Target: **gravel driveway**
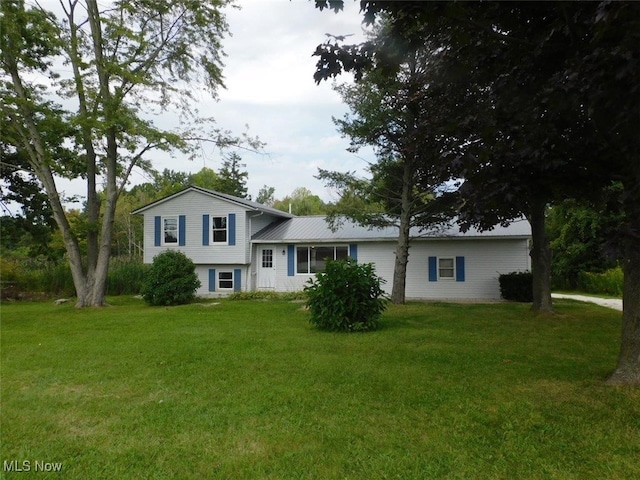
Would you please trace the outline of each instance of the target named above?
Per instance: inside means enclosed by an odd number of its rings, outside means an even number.
[[[588,302],[597,304],[606,307],[614,309],[621,311],[623,310],[622,299],[608,299],[589,296],[583,295],[578,295],[564,294],[552,293],[552,298],[565,299],[571,299],[584,302]]]

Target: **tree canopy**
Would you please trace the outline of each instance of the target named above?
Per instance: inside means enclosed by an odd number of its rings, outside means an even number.
[[[640,158],[640,86],[637,81],[640,67],[640,5],[634,2],[538,2],[534,3],[392,2],[362,1],[361,6],[365,22],[371,23],[383,16],[391,33],[380,41],[351,46],[328,42],[317,48],[318,63],[314,79],[320,81],[350,70],[359,80],[372,65],[382,64],[391,72],[397,70],[405,54],[417,46],[439,41],[442,72],[450,79],[447,98],[461,105],[451,112],[448,138],[452,140],[441,164],[454,176],[465,180],[458,192],[460,217],[464,226],[473,225],[486,229],[525,213],[531,221],[533,232],[534,308],[551,311],[550,284],[550,258],[544,223],[546,206],[568,197],[598,197],[615,182],[620,182],[623,220],[615,233],[625,274],[622,344],[618,367],[611,381],[640,383]],[[317,8],[339,11],[343,2],[316,0]]]

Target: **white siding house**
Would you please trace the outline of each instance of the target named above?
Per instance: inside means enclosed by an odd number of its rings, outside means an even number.
[[[347,222],[333,232],[322,216],[297,217],[257,203],[197,187],[189,188],[132,212],[144,215],[144,262],[151,263],[156,255],[167,249],[181,250],[194,261],[202,285],[197,293],[201,296],[220,295],[235,291],[270,290],[277,291],[300,291],[311,277],[323,269],[326,259],[355,258],[360,262],[375,264],[377,274],[386,280],[385,289],[390,293],[394,267],[395,243],[398,234],[396,228],[370,229]],[[487,232],[479,232],[472,229],[463,234],[456,226],[425,233],[413,230],[407,274],[406,297],[420,299],[496,299],[500,297],[498,278],[500,274],[530,269],[529,246],[531,231],[528,222],[522,220],[505,227],[499,227]]]

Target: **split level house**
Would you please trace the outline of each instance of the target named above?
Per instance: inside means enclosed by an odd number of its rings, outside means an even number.
[[[384,287],[390,293],[394,270],[395,250],[398,234],[397,228],[370,229],[347,221],[333,232],[323,216],[297,216],[254,202],[198,187],[193,186],[140,208],[132,213],[144,215],[144,263],[151,263],[155,256],[168,249],[183,251],[194,262],[201,286],[196,295],[205,297],[223,295],[236,291],[270,290],[280,292],[302,290],[310,278],[323,270],[327,259],[353,258],[362,263],[374,263],[377,275],[386,280]],[[428,234],[413,231],[406,280],[406,297],[418,299],[478,300],[500,298],[498,276],[503,273],[529,270],[531,229],[527,221],[523,220],[482,233],[472,229],[462,234],[456,225]]]

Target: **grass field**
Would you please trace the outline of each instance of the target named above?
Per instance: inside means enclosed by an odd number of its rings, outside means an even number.
[[[523,304],[460,305],[415,303],[390,307],[383,317],[381,330],[363,334],[333,334],[313,330],[300,303],[281,301],[221,301],[217,304],[155,309],[128,297],[113,297],[109,308],[77,310],[70,304],[22,303],[1,305],[1,478],[128,479],[388,479],[640,479],[640,389],[607,387],[602,382],[614,368],[619,347],[620,312],[568,301],[556,301],[557,316],[533,316]]]

